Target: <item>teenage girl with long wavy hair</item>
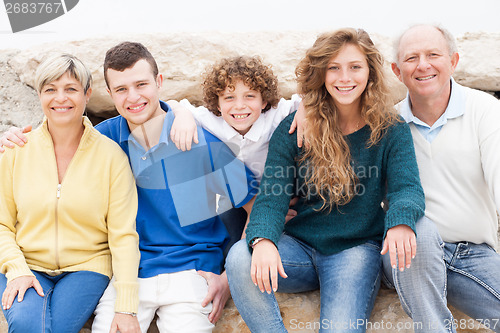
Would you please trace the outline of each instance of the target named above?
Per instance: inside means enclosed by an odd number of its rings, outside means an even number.
[[[347,28],[320,35],[297,67],[298,91],[302,96],[306,113],[305,148],[297,148],[297,134],[287,134],[294,115],[285,119],[276,130],[270,142],[269,151],[259,193],[253,208],[247,230],[247,237],[232,248],[225,264],[233,299],[240,313],[252,332],[286,332],[286,326],[293,328],[293,323],[284,323],[273,292],[299,292],[320,289],[321,311],[318,327],[320,332],[364,332],[369,318],[380,283],[381,253],[389,252],[395,269],[403,269],[409,266],[416,252],[414,224],[424,214],[424,195],[420,183],[410,129],[394,112],[392,97],[386,85],[382,57],[365,31]],[[289,200],[298,195],[297,216],[285,224]],[[384,199],[389,203],[386,211],[381,207]]]

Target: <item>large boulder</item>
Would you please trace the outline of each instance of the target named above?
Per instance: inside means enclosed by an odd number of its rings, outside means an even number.
[[[223,57],[241,54],[261,56],[265,62],[271,64],[274,71],[279,78],[281,91],[284,97],[288,97],[296,91],[295,67],[304,54],[306,49],[311,46],[319,32],[308,32],[215,33],[169,33],[152,35],[146,34],[112,36],[74,41],[39,45],[23,51],[15,50],[0,51],[0,62],[2,78],[0,85],[0,133],[11,125],[31,124],[37,125],[41,118],[41,112],[36,101],[36,94],[32,88],[34,71],[42,59],[50,52],[64,52],[73,54],[80,58],[91,70],[94,80],[92,97],[88,105],[89,116],[96,119],[105,119],[117,113],[106,91],[102,66],[106,50],[122,41],[139,41],[148,47],[158,62],[159,68],[164,77],[164,85],[160,95],[163,100],[186,98],[196,104],[201,103],[201,74],[208,65]],[[461,56],[458,67],[454,76],[457,81],[470,87],[493,92],[500,91],[500,42],[500,33],[469,33],[458,39],[458,45]],[[393,91],[395,100],[403,99],[407,89],[395,78],[390,69],[390,62],[393,58],[392,39],[373,33],[372,38],[377,46],[388,60],[386,64],[387,80]]]
[[[500,33],[489,34],[481,33],[466,33],[463,37],[459,38],[457,45],[459,50],[460,59],[454,76],[458,83],[481,90],[495,92],[500,92]]]
[[[0,51],[0,75],[2,79],[0,81],[0,133],[2,133],[11,126],[18,126],[26,124],[38,125],[41,121],[43,115],[37,94],[33,89],[22,82],[14,69],[9,65],[9,61],[18,53],[17,51],[3,52]]]

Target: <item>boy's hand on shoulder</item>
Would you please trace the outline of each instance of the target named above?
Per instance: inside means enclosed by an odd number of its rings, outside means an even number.
[[[198,143],[198,136],[196,123],[190,111],[176,101],[170,100],[167,103],[170,105],[175,116],[170,132],[170,136],[177,148],[183,151],[190,150],[191,148],[192,142]]]
[[[209,315],[209,321],[214,324],[219,320],[222,315],[225,305],[230,296],[230,292],[227,278],[226,271],[219,275],[209,272],[201,271],[197,271],[197,273],[206,279],[208,286],[208,291],[207,295],[201,304],[204,308],[206,306],[212,301],[212,311]]]
[[[14,148],[14,144],[21,147],[27,142],[27,137],[23,134],[30,132],[33,126],[29,125],[22,128],[12,127],[0,137],[0,153],[3,153],[5,151],[5,147],[10,148]]]

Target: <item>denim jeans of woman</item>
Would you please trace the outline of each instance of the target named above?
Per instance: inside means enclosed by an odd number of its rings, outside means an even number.
[[[28,289],[22,302],[18,302],[16,296],[10,310],[2,310],[9,326],[9,332],[77,333],[78,333],[94,310],[109,281],[107,276],[95,272],[83,271],[65,273],[55,276],[50,276],[44,273],[32,271],[43,288],[44,297],[39,296],[33,287]],[[2,294],[6,287],[7,280],[4,275],[0,273],[0,290]]]
[[[324,255],[307,245],[288,235],[282,235],[278,244],[279,251],[283,265],[288,278],[279,277],[278,284],[278,292],[293,293],[320,289],[321,304],[320,319],[319,323],[315,323],[321,332],[365,332],[367,322],[370,316],[380,283],[380,269],[381,265],[380,246],[377,242],[370,242],[330,255]],[[263,332],[270,333],[287,332],[274,294],[261,293],[259,289],[253,283],[250,276],[251,256],[245,239],[232,246],[226,261],[226,270],[233,299],[238,310],[252,332],[257,333]],[[295,321],[290,323],[290,327],[302,324]]]
[[[452,305],[472,318],[477,319],[495,332],[500,332],[500,255],[486,244],[474,244],[465,242],[457,243],[447,243],[442,240],[434,223],[430,220],[424,217],[416,223],[417,239],[417,255],[412,261],[411,268],[402,272],[391,268],[388,255],[383,257],[384,275],[384,280],[388,285],[396,288],[403,307],[407,314],[413,319],[415,332],[456,332],[457,327],[470,329],[474,323],[468,320],[456,321],[446,304]]]

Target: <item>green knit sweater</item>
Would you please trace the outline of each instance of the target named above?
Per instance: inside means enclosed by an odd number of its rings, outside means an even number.
[[[248,242],[258,237],[266,238],[277,244],[280,237],[283,232],[305,242],[323,254],[332,254],[362,244],[369,240],[382,241],[386,231],[390,228],[400,224],[405,224],[415,230],[415,222],[424,215],[424,194],[420,181],[410,129],[406,122],[398,122],[389,128],[384,136],[377,144],[367,148],[370,131],[368,125],[345,137],[350,149],[354,170],[358,178],[357,193],[349,203],[334,207],[331,212],[317,210],[322,204],[318,196],[306,196],[304,177],[308,170],[297,162],[303,151],[296,146],[296,132],[291,135],[287,133],[295,114],[284,119],[272,136],[259,194],[253,207],[246,233]],[[299,214],[285,225],[285,219],[291,197],[299,195],[299,201],[294,208]],[[389,203],[389,208],[386,213],[381,207],[381,202],[385,197]]]

